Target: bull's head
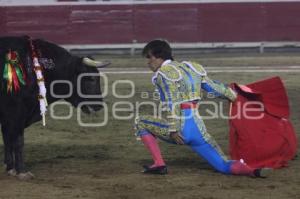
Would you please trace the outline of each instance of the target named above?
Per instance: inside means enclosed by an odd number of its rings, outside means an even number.
[[[106,61],[103,62],[95,61],[86,57],[84,58],[72,55],[65,49],[48,41],[38,39],[33,41],[33,44],[39,55],[45,59],[43,65],[45,69],[44,72],[46,87],[52,92],[47,92],[47,97],[49,104],[60,99],[64,99],[69,102],[75,107],[80,107],[84,113],[88,113],[100,110],[102,108],[101,104],[102,100],[100,85],[100,74],[98,69],[109,65],[110,63]]]
[[[103,68],[111,63],[107,61],[99,62],[101,61],[95,61],[89,58],[85,57],[85,58],[80,59],[80,63],[77,62],[76,69],[76,79],[74,79],[73,88],[74,88],[72,97],[66,100],[73,104],[72,105],[76,107],[80,105],[82,111],[88,114],[100,110],[102,107],[102,105],[98,103],[103,101],[101,94],[102,95],[100,84],[100,73],[98,68]]]

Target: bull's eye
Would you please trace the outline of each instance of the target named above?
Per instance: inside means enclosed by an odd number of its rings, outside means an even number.
[[[100,87],[100,82],[99,78],[92,76],[87,76],[82,78],[81,86],[81,90],[82,94],[87,95],[97,95],[101,94]]]
[[[100,78],[100,74],[95,72],[92,72],[88,73],[83,73],[79,75],[77,83],[77,91],[78,95],[86,101],[86,100],[88,101],[102,98],[101,93]]]
[[[85,77],[84,76],[83,81],[92,81],[93,80],[92,77]]]
[[[84,81],[89,81],[87,82],[91,81],[95,81],[95,78],[93,77],[86,76],[88,77],[84,77],[83,80]]]

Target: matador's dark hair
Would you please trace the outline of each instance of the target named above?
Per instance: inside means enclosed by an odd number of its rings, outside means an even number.
[[[165,60],[169,59],[174,60],[172,54],[172,50],[169,44],[166,40],[158,39],[156,39],[151,41],[143,48],[142,55],[147,58],[149,58],[151,54],[152,55],[157,58],[161,58],[164,60]]]

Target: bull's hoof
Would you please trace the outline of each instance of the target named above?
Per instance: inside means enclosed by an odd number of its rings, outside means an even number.
[[[9,176],[13,176],[13,177],[17,176],[17,173],[15,169],[11,169],[7,171],[7,175]]]
[[[31,172],[27,172],[25,173],[21,173],[17,174],[17,178],[20,180],[26,180],[24,181],[29,180],[30,180],[34,178],[34,176]]]

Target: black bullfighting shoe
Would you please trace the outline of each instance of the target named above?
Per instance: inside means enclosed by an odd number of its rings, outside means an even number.
[[[255,169],[254,172],[254,176],[257,177],[262,178],[266,178],[270,176],[273,171],[273,169],[271,168],[261,168],[259,169]]]
[[[150,167],[146,165],[143,166],[144,170],[143,169],[142,173],[149,174],[157,174],[164,175],[168,173],[167,168],[167,166],[160,166],[154,167]]]

